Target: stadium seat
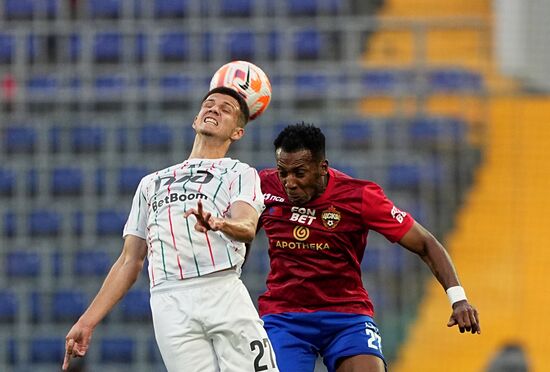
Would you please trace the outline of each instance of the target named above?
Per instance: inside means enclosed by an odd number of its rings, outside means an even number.
[[[312,60],[317,59],[321,56],[321,51],[325,47],[323,42],[323,38],[320,32],[314,29],[308,29],[304,30],[298,31],[293,35],[293,49],[294,57],[298,59],[305,60]]]
[[[407,71],[392,69],[371,69],[364,72],[361,79],[365,94],[373,94],[377,95],[382,94],[395,94],[404,91],[406,92],[412,89],[413,76],[411,72]]]
[[[221,0],[221,15],[229,17],[251,17],[253,10],[253,4],[252,0]]]
[[[63,360],[65,349],[65,341],[63,337],[45,337],[39,336],[30,340],[30,360],[34,363],[58,363]]]
[[[70,196],[82,194],[84,179],[82,168],[72,167],[57,167],[52,170],[51,177],[51,193],[55,196]]]
[[[170,151],[173,142],[173,138],[172,128],[165,124],[146,124],[140,128],[139,133],[139,139],[140,149],[147,151],[148,150],[153,150],[157,152],[166,152]]]
[[[16,339],[11,337],[6,340],[6,360],[9,366],[10,365],[15,365],[17,362],[19,354],[18,345],[18,343]]]
[[[154,16],[157,18],[179,18],[184,17],[188,14],[189,0],[154,0]]]
[[[53,17],[57,15],[58,0],[5,0],[4,7],[4,15],[8,20],[19,19],[31,19],[34,17]]]
[[[38,76],[33,76],[28,79],[26,84],[27,94],[29,99],[33,100],[49,98],[49,100],[55,100],[56,95],[59,93],[59,82],[55,76],[45,75],[36,75]]]
[[[72,128],[70,136],[71,138],[71,146],[73,151],[77,153],[97,152],[102,150],[104,145],[105,139],[105,131],[103,127],[88,125],[77,125]]]
[[[317,14],[318,10],[318,2],[323,0],[286,0],[287,12],[288,16],[313,16]]]
[[[14,60],[16,44],[15,43],[15,38],[13,35],[6,33],[0,33],[0,63],[10,63]]]
[[[66,44],[65,50],[69,53],[65,57],[71,62],[76,62],[80,60],[82,52],[82,44],[81,35],[76,33],[69,35],[66,41],[67,45]]]
[[[162,358],[155,339],[154,338],[150,338],[147,342],[147,360],[151,363],[156,364],[158,363],[162,363]]]
[[[321,73],[315,72],[309,72],[307,73],[297,73],[294,78],[296,99],[302,99],[306,98],[311,99],[318,99],[324,97],[327,93],[329,89],[329,78],[325,75]]]
[[[39,177],[40,176],[38,171],[34,168],[28,170],[26,176],[26,190],[27,194],[32,196],[36,195],[38,191]]]
[[[13,323],[17,317],[18,309],[18,300],[16,294],[12,290],[6,289],[2,289],[0,292],[0,323]]]
[[[44,304],[44,294],[38,291],[34,290],[28,294],[29,304],[30,317],[33,323],[38,323],[44,320],[45,317],[44,314],[45,309]]]
[[[109,101],[115,98],[119,99],[123,97],[127,84],[125,78],[119,75],[101,75],[96,77],[94,82],[95,90],[95,99],[102,101]]]
[[[56,278],[58,278],[61,276],[63,269],[64,254],[60,251],[56,251],[51,254],[51,271],[52,275]]]
[[[4,142],[3,147],[6,152],[10,154],[17,153],[31,153],[35,150],[37,142],[37,134],[35,128],[29,126],[23,125],[10,125],[4,129]]]
[[[57,212],[52,210],[44,209],[41,209],[30,212],[28,216],[28,233],[32,236],[54,236],[59,234],[60,232],[62,221],[62,216]]]
[[[0,196],[12,196],[15,190],[16,184],[16,172],[11,169],[4,168],[0,168]]]
[[[169,32],[160,35],[159,47],[159,51],[160,59],[167,62],[180,61],[186,60],[189,56],[190,51],[189,42],[189,38],[187,34],[183,32]]]
[[[17,220],[15,212],[11,211],[7,210],[9,211],[4,212],[3,219],[3,232],[5,237],[12,238],[16,235],[17,227]]]
[[[148,169],[144,167],[123,167],[119,170],[118,181],[118,192],[122,194],[134,194],[139,183],[144,176],[150,173]]]
[[[420,185],[421,177],[421,171],[420,167],[414,164],[398,163],[396,164],[392,164],[388,167],[387,180],[388,186],[393,189],[405,189],[418,187]]]
[[[88,298],[84,293],[76,290],[68,290],[62,289],[53,293],[52,302],[52,317],[54,321],[68,321],[73,322],[77,320],[80,315],[84,312],[88,304]]]
[[[161,94],[166,98],[170,98],[179,97],[183,96],[190,95],[194,92],[193,87],[193,81],[191,77],[187,75],[179,74],[169,74],[161,77],[159,82]]]
[[[38,252],[20,251],[10,251],[6,254],[5,261],[5,272],[8,277],[16,278],[37,277],[40,275],[42,268],[41,258]]]
[[[139,33],[135,35],[134,44],[134,56],[135,60],[139,62],[143,62],[145,59],[147,54],[149,42],[149,34],[145,33]]]
[[[483,85],[481,77],[479,73],[462,69],[457,69],[447,68],[445,69],[437,69],[428,71],[427,77],[430,90],[437,92],[474,92],[482,90]]]
[[[253,33],[249,31],[236,31],[228,33],[227,38],[226,44],[228,48],[228,54],[230,60],[253,60],[255,56],[255,38]]]
[[[100,343],[100,358],[101,362],[106,363],[131,363],[134,361],[135,347],[135,343],[134,339],[127,337],[118,337],[114,338],[103,338]]]
[[[416,142],[417,145],[433,145],[438,146],[443,144],[456,143],[465,141],[466,124],[461,120],[453,118],[440,118],[423,116],[412,119],[409,128],[409,134],[411,139]]]
[[[103,209],[98,211],[96,217],[96,233],[101,236],[110,235],[121,235],[128,216],[128,212],[121,212],[120,210],[108,209]]]
[[[350,119],[343,122],[341,128],[341,133],[344,147],[351,146],[363,147],[370,146],[373,139],[373,134],[372,121],[365,119]]]
[[[122,0],[92,0],[87,2],[88,6],[89,15],[93,18],[116,18],[120,17],[122,10]]]
[[[151,312],[149,300],[150,298],[150,291],[147,289],[139,290],[135,289],[128,292],[121,301],[120,305],[122,313],[124,320],[133,321],[143,321],[151,319]]]
[[[104,277],[108,272],[113,262],[109,254],[105,251],[95,250],[77,251],[75,254],[73,264],[73,272],[77,277],[86,276],[95,276]]]
[[[94,40],[93,53],[95,62],[116,62],[120,61],[122,54],[122,48],[123,38],[121,34],[117,32],[102,32],[95,35]]]

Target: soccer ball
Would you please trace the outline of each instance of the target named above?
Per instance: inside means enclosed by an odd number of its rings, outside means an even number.
[[[210,90],[219,87],[226,87],[234,89],[243,97],[249,108],[249,120],[253,120],[262,114],[268,106],[271,99],[272,90],[270,82],[266,74],[258,66],[246,61],[233,61],[224,65],[217,70],[211,80],[210,85]]]

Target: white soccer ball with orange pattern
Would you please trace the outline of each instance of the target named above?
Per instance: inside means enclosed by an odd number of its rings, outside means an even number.
[[[218,69],[212,78],[210,84],[210,90],[219,87],[225,87],[234,89],[243,97],[249,109],[249,119],[252,120],[261,115],[269,105],[271,98],[272,90],[270,82],[264,71],[257,66],[247,61],[233,61],[224,65]]]

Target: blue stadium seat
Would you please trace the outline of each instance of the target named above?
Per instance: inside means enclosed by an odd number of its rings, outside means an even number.
[[[91,17],[96,18],[116,18],[120,17],[122,9],[122,0],[91,0],[86,3],[88,3],[88,10]]]
[[[41,257],[37,252],[21,251],[11,251],[6,254],[5,263],[5,271],[8,277],[18,278],[31,277],[37,277],[40,275],[42,268]]]
[[[127,337],[118,337],[116,338],[102,338],[100,345],[100,358],[101,362],[106,363],[133,363],[135,356],[135,342],[133,338]]]
[[[37,16],[55,17],[57,13],[57,7],[58,5],[57,0],[5,0],[4,7],[4,14],[7,19],[30,19]]]
[[[15,49],[16,45],[15,42],[15,38],[12,34],[4,33],[0,33],[0,63],[10,63],[13,61],[15,54]]]
[[[184,95],[190,95],[194,92],[193,87],[193,81],[191,77],[187,75],[179,74],[169,74],[161,77],[159,82],[160,86],[161,93],[167,98],[174,97],[178,97]]]
[[[4,212],[3,219],[3,235],[9,238],[13,238],[16,234],[17,228],[17,220],[15,212],[11,211],[7,210],[9,211]]]
[[[255,38],[253,33],[249,31],[236,31],[228,33],[227,38],[226,44],[228,48],[229,60],[253,60],[255,56]]]
[[[84,293],[76,290],[66,290],[59,290],[53,293],[52,302],[52,317],[54,321],[69,321],[73,322],[77,320],[80,315],[84,312],[88,304],[88,298]]]
[[[19,354],[18,345],[17,340],[14,338],[8,338],[6,341],[6,358],[5,360],[7,361],[8,365],[15,365],[17,362]]]
[[[39,336],[30,340],[30,360],[34,363],[58,363],[63,360],[65,349],[65,341],[63,337],[47,337]]]
[[[59,89],[59,83],[56,77],[48,75],[39,75],[28,78],[26,86],[27,92],[29,100],[30,99],[49,98],[51,100],[55,100],[57,94]]]
[[[96,233],[101,236],[108,235],[121,235],[128,216],[128,212],[121,212],[120,210],[108,209],[104,209],[97,212],[96,219]]]
[[[103,101],[109,101],[115,98],[122,98],[124,94],[127,87],[124,77],[117,75],[101,75],[96,78],[94,82],[95,88],[95,99]]]
[[[253,9],[253,4],[252,0],[221,0],[221,13],[223,16],[234,17],[251,17]]]
[[[102,150],[104,145],[105,139],[105,131],[103,127],[88,125],[77,125],[72,128],[70,133],[72,150],[78,153],[97,152]]]
[[[325,74],[314,72],[309,72],[305,73],[296,73],[294,80],[296,92],[296,99],[305,98],[312,98],[316,99],[324,97],[327,93],[329,89],[329,80]]]
[[[14,193],[16,185],[16,172],[11,169],[4,168],[0,168],[0,195],[5,196],[10,196]]]
[[[95,190],[98,195],[103,195],[106,191],[106,170],[103,168],[97,168],[95,174]]]
[[[182,32],[169,32],[160,35],[159,48],[159,54],[161,59],[165,61],[182,61],[186,60],[189,56],[190,50],[189,41],[189,37],[186,33]]]
[[[173,135],[171,127],[165,124],[146,124],[140,128],[139,133],[139,140],[140,148],[144,150],[153,150],[157,151],[164,152],[170,151],[173,141]]]
[[[313,60],[319,58],[324,47],[323,37],[319,31],[314,29],[304,29],[296,32],[293,36],[293,49],[294,57],[298,59],[307,60]]]
[[[413,79],[413,75],[410,71],[406,71],[393,69],[372,69],[364,72],[361,79],[366,94],[388,94],[397,93],[400,91],[406,91],[410,90]]]
[[[130,167],[123,167],[119,170],[118,181],[118,189],[119,193],[126,194],[134,194],[139,183],[144,176],[150,173],[148,169],[144,167],[139,167],[134,166]]]
[[[77,251],[75,254],[73,264],[73,271],[76,276],[97,276],[104,277],[108,273],[113,262],[111,258],[107,252],[99,250],[88,250],[84,251]]]
[[[82,53],[82,40],[80,34],[75,33],[69,35],[66,41],[67,45],[64,50],[65,50],[69,53],[66,56],[67,59],[72,62],[76,62],[79,61]]]
[[[122,53],[122,48],[123,38],[121,34],[117,32],[102,32],[95,35],[94,40],[93,53],[95,62],[117,62],[121,59]]]
[[[154,16],[158,18],[179,18],[184,17],[188,14],[189,0],[154,0]]]
[[[411,139],[421,142],[423,144],[428,144],[437,145],[449,143],[456,143],[465,141],[466,133],[466,123],[458,119],[452,118],[426,117],[425,116],[415,118],[410,122],[409,133]]]
[[[420,167],[414,164],[400,163],[395,164],[391,164],[388,168],[387,179],[388,186],[393,189],[405,189],[419,187],[422,175],[422,172]]]
[[[39,173],[36,168],[31,168],[33,169],[28,170],[26,176],[26,193],[33,196],[36,195],[38,191]]]
[[[350,119],[344,121],[341,126],[342,134],[343,145],[346,146],[350,145],[355,146],[366,146],[370,145],[373,137],[373,133],[372,122],[366,119]]]
[[[2,289],[0,292],[0,323],[10,323],[14,322],[17,316],[18,310],[18,300],[16,294],[12,290],[6,289]]]
[[[289,16],[313,16],[317,14],[318,10],[318,0],[286,0],[287,12]]]
[[[59,234],[60,232],[62,221],[62,216],[57,212],[52,210],[44,209],[41,209],[30,212],[28,216],[28,233],[32,236],[54,236]]]
[[[81,168],[73,167],[57,167],[52,170],[51,177],[51,194],[57,196],[63,196],[78,195],[82,193],[84,180],[83,172]]]
[[[51,254],[51,267],[52,273],[55,278],[59,278],[61,276],[63,269],[64,254],[60,251],[56,251]]]
[[[3,146],[4,150],[8,153],[31,153],[35,151],[37,140],[37,134],[35,128],[29,126],[21,125],[11,125],[4,129],[4,137],[3,135],[4,142]]]
[[[431,91],[440,92],[474,92],[482,90],[483,86],[482,78],[479,73],[462,69],[446,68],[448,69],[437,69],[429,71],[427,75],[429,87]]]
[[[133,321],[143,321],[151,319],[151,312],[149,298],[150,300],[150,292],[148,289],[140,290],[135,289],[128,292],[121,301],[121,309],[124,320]]]
[[[136,61],[141,62],[145,59],[147,53],[149,41],[149,35],[145,33],[139,33],[135,35],[134,44],[134,56],[136,60]]]

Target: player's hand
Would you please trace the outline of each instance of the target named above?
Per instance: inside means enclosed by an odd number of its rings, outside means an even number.
[[[82,324],[78,322],[71,328],[66,337],[65,354],[62,369],[64,372],[68,369],[71,358],[78,357],[83,357],[86,353],[88,349],[92,335],[93,329]]]
[[[195,224],[195,228],[197,231],[206,233],[209,230],[217,231],[220,229],[223,222],[220,218],[213,217],[211,213],[204,211],[201,199],[199,200],[197,205],[197,209],[193,208],[187,210],[184,214],[184,218],[188,218],[190,215],[194,215],[197,219],[197,223]]]
[[[461,300],[463,301],[458,301],[453,304],[453,311],[447,324],[448,328],[457,325],[461,333],[468,332],[480,334],[481,331],[478,312],[476,308],[470,304],[469,304],[467,300]]]

